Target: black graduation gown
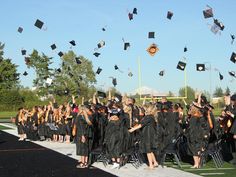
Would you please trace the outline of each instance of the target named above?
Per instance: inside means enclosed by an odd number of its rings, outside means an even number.
[[[94,134],[93,133],[93,125],[88,125],[84,117],[85,116],[80,115],[79,114],[75,120],[75,124],[77,128],[76,135],[76,140],[75,138],[76,146],[76,154],[80,156],[88,156],[90,151],[91,151],[93,143]],[[86,141],[84,144],[81,140],[81,137],[84,136],[85,136]],[[89,116],[90,121],[93,123],[94,116]]]
[[[148,115],[144,117],[140,122],[142,126],[141,133],[141,142],[140,149],[142,153],[150,153],[156,151],[157,147],[157,136],[156,123],[154,119],[154,116]]]
[[[189,126],[187,130],[187,134],[188,148],[188,154],[194,156],[201,155],[198,153],[202,151],[202,148],[205,148],[206,143],[205,140],[204,136],[206,135],[206,130],[204,126],[206,126],[205,123],[206,118],[204,117],[196,118],[198,117],[191,117],[189,121]]]
[[[21,135],[19,134],[24,134],[25,133],[24,128],[24,126],[22,122],[19,122],[19,116],[17,113],[16,118],[16,122],[15,122],[17,126],[18,134]]]
[[[120,120],[115,120],[117,121],[111,120],[109,120],[107,125],[105,133],[105,137],[104,142],[106,145],[108,153],[111,158],[116,158],[120,157],[120,156],[122,152],[123,146],[122,148],[123,142],[123,136],[122,121]]]

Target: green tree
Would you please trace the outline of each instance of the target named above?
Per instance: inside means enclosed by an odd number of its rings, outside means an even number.
[[[32,54],[29,55],[29,60],[28,65],[27,63],[28,68],[32,68],[34,69],[36,73],[36,77],[33,81],[33,87],[34,85],[37,89],[36,90],[38,95],[41,96],[48,96],[49,94],[50,86],[46,81],[53,76],[53,72],[51,71],[54,70],[50,68],[50,64],[52,64],[51,60],[53,59],[47,56],[43,53],[40,55],[37,50],[33,50]]]
[[[167,95],[167,96],[172,97],[174,96],[174,92],[173,94],[170,90]]]
[[[213,97],[222,97],[224,95],[223,91],[221,87],[216,87],[216,88],[213,95],[215,96]]]
[[[17,68],[18,66],[12,63],[11,59],[4,59],[3,54],[4,56],[4,50],[3,52],[4,46],[4,44],[0,43],[0,90],[5,90],[14,89],[18,87],[19,87],[19,73],[17,73]]]
[[[0,110],[3,111],[16,111],[19,107],[23,107],[24,105],[24,101],[23,97],[19,94],[19,91],[14,89],[14,90],[12,89],[10,90],[1,90],[0,93]]]
[[[189,86],[188,85],[186,89],[185,87],[179,89],[179,96],[184,97],[185,96],[185,92],[187,88],[187,99],[184,100],[188,103],[188,104],[192,102],[195,98],[195,93],[194,89]]]
[[[225,95],[230,95],[231,92],[228,86],[225,91]]]
[[[60,72],[56,71],[54,73],[53,88],[53,92],[58,94],[60,95],[64,95],[66,91],[70,93],[68,95],[72,94],[77,95],[79,95],[85,97],[85,99],[90,98],[91,98],[96,89],[93,85],[96,81],[95,74],[93,70],[93,66],[91,61],[82,56],[78,56],[77,58],[76,54],[72,51],[68,51],[68,53],[65,53],[62,58],[61,70]]]

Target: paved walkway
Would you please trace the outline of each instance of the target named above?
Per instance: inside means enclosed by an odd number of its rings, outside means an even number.
[[[186,176],[191,177],[195,177],[199,176],[197,175],[179,170],[173,168],[165,167],[164,168],[160,167],[159,167],[154,170],[146,170],[147,165],[143,165],[138,169],[134,168],[131,164],[127,164],[123,167],[119,169],[111,169],[111,166],[104,167],[102,163],[98,162],[99,163],[94,163],[93,166],[110,173],[120,177],[151,177],[155,176],[156,177],[186,177]],[[75,159],[79,159],[79,158],[76,154],[76,149],[75,144],[60,143],[56,142],[39,141],[35,141],[34,143],[53,150],[60,153],[68,156]],[[13,135],[18,136],[17,133],[16,127],[15,127],[10,124],[0,123],[0,125],[5,126],[12,128],[13,129],[3,130],[6,132]]]

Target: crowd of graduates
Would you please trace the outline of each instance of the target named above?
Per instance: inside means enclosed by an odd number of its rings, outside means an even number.
[[[19,141],[27,139],[35,141],[46,141],[66,143],[70,143],[74,142],[76,145],[76,154],[81,157],[76,168],[87,168],[89,165],[89,156],[93,149],[101,147],[105,147],[107,156],[112,164],[112,168],[118,168],[120,165],[122,152],[125,152],[135,146],[143,156],[148,165],[148,169],[155,169],[161,162],[164,150],[168,145],[181,139],[183,148],[179,150],[180,156],[193,156],[193,164],[192,168],[201,168],[201,154],[207,149],[209,144],[217,140],[222,140],[222,154],[230,152],[233,158],[235,164],[236,121],[234,121],[236,114],[236,95],[225,95],[225,107],[219,117],[215,117],[212,111],[214,108],[208,101],[204,95],[199,94],[191,104],[183,106],[179,103],[172,103],[165,98],[149,100],[145,99],[140,106],[135,101],[135,99],[125,96],[116,95],[112,97],[109,93],[108,102],[102,103],[96,93],[89,101],[82,100],[82,105],[77,105],[74,95],[71,102],[60,105],[58,105],[55,99],[46,106],[36,106],[31,109],[20,108],[16,117],[16,124],[18,129]]]

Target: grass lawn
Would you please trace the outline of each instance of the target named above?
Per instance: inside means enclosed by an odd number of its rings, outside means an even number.
[[[182,168],[179,168],[176,163],[170,162],[165,163],[166,166],[171,167],[188,172],[196,174],[201,176],[222,177],[232,177],[236,176],[236,166],[226,162],[225,161],[222,167],[217,169],[214,164],[212,160],[210,160],[205,166],[199,169],[194,169],[190,168],[192,165],[188,163],[185,163],[181,162]]]
[[[10,128],[0,125],[0,130],[3,130],[10,129]]]
[[[15,117],[17,113],[18,112],[13,112],[15,111],[11,112],[0,112],[0,120],[1,118],[8,119],[12,117]]]

